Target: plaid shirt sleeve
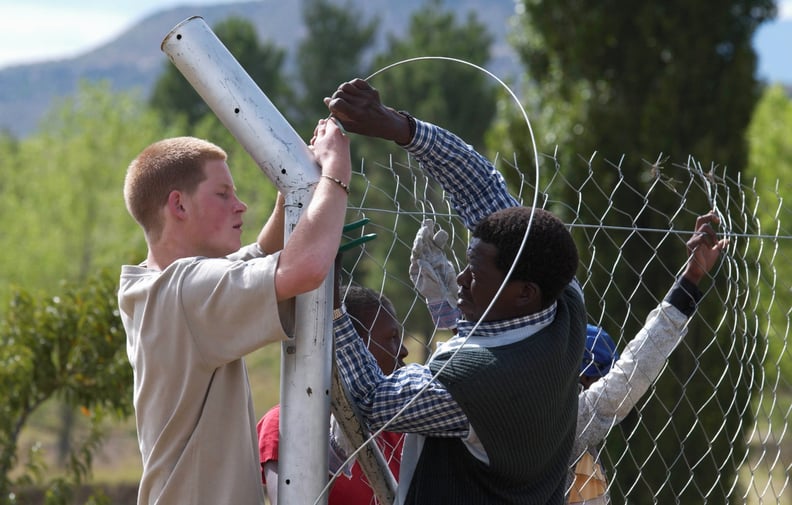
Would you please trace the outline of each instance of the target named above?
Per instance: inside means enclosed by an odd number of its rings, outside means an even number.
[[[403,147],[417,159],[428,176],[437,181],[447,193],[451,203],[462,218],[467,228],[472,229],[481,219],[495,211],[521,205],[518,201],[508,193],[505,181],[500,173],[489,161],[456,135],[431,123],[416,120],[416,132],[411,142]]]
[[[444,386],[434,378],[428,367],[417,364],[408,364],[388,376],[384,375],[362,340],[356,332],[348,315],[344,315],[333,322],[336,341],[336,356],[339,373],[350,395],[372,430],[378,430],[391,420],[386,429],[393,432],[413,433],[430,436],[465,438],[469,432],[469,423],[465,414]],[[403,413],[398,412],[408,404]]]

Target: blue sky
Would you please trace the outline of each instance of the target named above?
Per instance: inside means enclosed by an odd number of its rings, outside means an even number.
[[[223,3],[232,3],[237,0],[0,0],[0,68],[15,64],[31,63],[74,56],[94,48],[113,38],[140,19],[158,10],[181,5],[213,5]],[[762,26],[755,36],[755,46],[760,57],[758,72],[760,77],[792,84],[792,0],[779,0],[779,15],[777,20]]]

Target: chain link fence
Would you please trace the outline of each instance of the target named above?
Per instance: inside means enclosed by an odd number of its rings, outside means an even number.
[[[584,289],[589,322],[604,327],[621,350],[641,328],[648,314],[662,299],[684,267],[687,253],[685,244],[693,232],[696,217],[714,209],[720,217],[719,236],[730,240],[726,251],[700,287],[705,295],[688,325],[688,333],[672,355],[656,381],[625,420],[612,428],[599,450],[607,474],[613,503],[792,503],[792,446],[788,432],[792,394],[792,364],[789,345],[790,281],[784,277],[792,272],[792,210],[783,206],[776,182],[747,180],[725,169],[703,167],[693,159],[678,165],[663,159],[613,162],[595,155],[573,167],[560,167],[551,155],[540,160],[539,182],[515,161],[496,157],[496,165],[523,204],[548,208],[568,223],[582,257],[577,276]],[[376,233],[378,238],[344,254],[343,280],[381,291],[393,301],[403,326],[404,343],[411,352],[406,361],[424,363],[437,343],[452,335],[434,328],[424,300],[415,292],[407,274],[412,241],[423,219],[432,219],[449,234],[448,255],[458,272],[464,266],[468,233],[448,203],[440,187],[426,178],[415,161],[395,146],[390,153],[367,157],[387,162],[362,161],[354,174],[347,221],[368,217],[371,221],[359,233]]]

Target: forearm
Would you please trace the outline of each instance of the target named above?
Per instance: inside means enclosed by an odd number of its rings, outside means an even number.
[[[470,230],[484,217],[500,209],[521,205],[509,194],[503,177],[489,161],[453,133],[431,124],[417,120],[415,136],[405,147],[421,164],[426,173],[440,184],[447,193],[452,204]]]
[[[285,245],[280,257],[276,278],[276,290],[279,300],[287,299],[297,295],[317,288],[324,280],[331,268],[339,246],[346,208],[347,200],[346,192],[335,182],[324,177],[319,179],[309,206],[305,209],[296,226]]]
[[[283,195],[279,192],[277,196],[274,208],[269,218],[260,232],[257,241],[262,251],[266,254],[271,254],[282,249],[284,242],[284,223],[285,215]]]
[[[581,394],[579,399],[578,444],[584,447],[598,443],[604,438],[611,426],[623,420],[656,379],[670,355],[687,332],[688,317],[693,314],[701,294],[694,285],[681,280],[671,288],[663,302],[650,313],[643,327],[632,341],[628,343],[624,351],[609,373]]]

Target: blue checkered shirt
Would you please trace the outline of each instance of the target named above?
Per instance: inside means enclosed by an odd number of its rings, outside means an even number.
[[[429,123],[416,120],[416,131],[412,141],[404,147],[421,165],[426,174],[442,186],[455,210],[459,214],[467,228],[472,230],[479,221],[488,215],[499,210],[520,205],[520,202],[509,194],[504,179],[498,170],[486,159],[460,138],[452,133]]]
[[[377,430],[387,425],[387,431],[414,433],[428,436],[466,438],[469,433],[469,423],[467,417],[442,383],[435,379],[428,366],[417,364],[408,364],[387,376],[383,374],[376,361],[366,348],[364,340],[357,335],[350,317],[346,314],[334,321],[336,339],[336,357],[340,373],[353,399],[372,430]],[[493,344],[498,345],[497,336],[515,329],[525,328],[528,336],[553,320],[556,312],[556,303],[541,312],[504,321],[481,322],[475,330],[473,340],[491,339]],[[466,321],[460,321],[457,335],[451,341],[463,343],[475,324]]]

